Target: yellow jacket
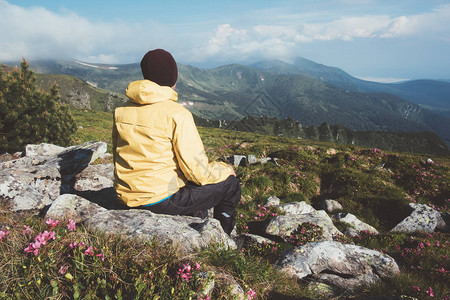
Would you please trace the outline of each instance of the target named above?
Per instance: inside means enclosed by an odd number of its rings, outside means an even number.
[[[113,139],[113,150],[115,169],[115,189],[119,198],[126,203],[129,207],[133,207],[155,203],[177,192],[188,180],[199,185],[203,185],[221,182],[231,175],[231,167],[221,162],[213,162],[209,163],[191,113],[181,105],[177,103],[178,95],[171,87],[161,86],[149,80],[141,80],[130,83],[125,93],[131,101],[126,106],[117,108],[114,114]]]

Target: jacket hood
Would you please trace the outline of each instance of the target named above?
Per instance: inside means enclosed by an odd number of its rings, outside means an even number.
[[[130,83],[126,90],[126,94],[129,99],[134,102],[140,104],[149,104],[156,103],[168,100],[177,101],[178,99],[178,95],[171,87],[165,86],[161,86],[149,80],[138,80]]]

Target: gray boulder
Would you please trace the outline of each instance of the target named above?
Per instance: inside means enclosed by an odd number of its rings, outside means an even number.
[[[0,199],[3,199],[7,208],[13,211],[38,211],[48,205],[62,193],[72,185],[73,178],[93,161],[106,151],[106,143],[102,142],[89,142],[84,144],[67,148],[63,150],[59,149],[48,150],[47,148],[37,150],[28,156],[23,157],[13,160],[0,163]]]
[[[355,216],[353,214],[347,213],[340,213],[335,216],[335,219],[345,223],[351,226],[354,230],[350,230],[346,231],[346,235],[352,236],[356,236],[357,235],[361,232],[365,231],[371,234],[379,234],[379,233],[375,228],[368,224],[361,221]]]
[[[88,190],[97,191],[101,190],[105,188],[109,188],[113,187],[114,181],[114,164],[97,164],[95,165],[90,165],[75,177],[74,189],[78,191],[86,191]]]
[[[427,205],[421,204],[410,203],[409,206],[414,209],[412,213],[392,229],[391,228],[391,232],[407,232],[409,233],[417,231],[429,232],[440,231],[449,231],[449,227],[446,223],[445,218],[440,212],[432,208]]]
[[[342,235],[342,233],[334,226],[330,217],[322,210],[301,214],[290,214],[276,217],[271,220],[266,228],[265,232],[270,235],[277,236],[288,239],[293,232],[298,228],[298,226],[304,223],[312,223],[322,227],[323,231],[323,239],[328,240],[332,240],[333,235]]]
[[[30,144],[26,145],[25,150],[25,156],[48,156],[57,155],[61,153],[66,150],[66,148],[59,146],[51,144],[43,143],[39,144]]]
[[[236,245],[232,239],[224,232],[218,220],[214,219],[203,219],[192,217],[155,214],[147,210],[134,209],[120,210],[109,210],[78,196],[70,194],[59,196],[52,204],[47,212],[46,217],[60,219],[66,219],[70,218],[90,228],[110,234],[117,234],[122,235],[128,238],[136,238],[140,240],[150,241],[155,238],[163,244],[170,244],[186,253],[191,253],[203,248],[207,247],[213,243],[217,243],[235,249]]]
[[[359,246],[331,241],[324,241],[311,243],[285,251],[275,264],[281,271],[290,276],[300,279],[308,277],[314,281],[327,284],[342,290],[353,289],[365,284],[372,284],[378,280],[387,278],[399,273],[399,267],[393,258],[385,254]]]

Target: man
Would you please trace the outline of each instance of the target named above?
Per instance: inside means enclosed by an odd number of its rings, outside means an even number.
[[[235,209],[240,199],[240,186],[232,166],[219,162],[209,162],[191,113],[181,105],[176,102],[178,98],[175,88],[178,75],[177,65],[171,54],[163,49],[157,49],[148,52],[141,61],[141,68],[144,79],[130,83],[125,93],[131,101],[124,106],[116,109],[114,115],[113,138],[113,149],[115,169],[115,189],[119,198],[129,207],[147,209],[155,213],[198,216],[208,209],[214,207],[214,217],[219,220],[225,232],[230,234],[235,224]]]

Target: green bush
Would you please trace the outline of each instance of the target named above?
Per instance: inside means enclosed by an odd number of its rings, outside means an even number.
[[[4,77],[0,69],[0,152],[10,151],[20,151],[26,144],[40,142],[52,143],[67,146],[71,144],[71,136],[76,130],[76,124],[71,115],[66,105],[59,102],[58,90],[55,84],[48,93],[37,89],[35,84],[36,78],[33,71],[29,69],[28,63],[23,59],[20,70],[16,68]]]
[[[247,181],[247,185],[258,189],[261,191],[265,191],[269,188],[273,187],[273,182],[268,176],[262,175],[260,176],[259,176],[251,178]]]

